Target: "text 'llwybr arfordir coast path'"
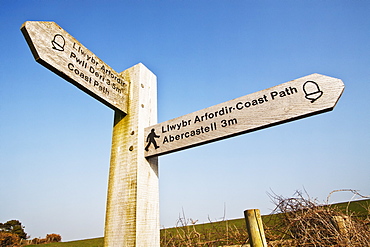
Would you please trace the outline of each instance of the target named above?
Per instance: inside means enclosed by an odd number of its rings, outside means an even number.
[[[291,121],[303,117],[316,114],[333,109],[344,88],[342,81],[338,79],[318,74],[313,74],[265,90],[254,93],[226,102],[195,112],[146,128],[146,157],[168,153],[237,135],[249,132],[281,123]]]

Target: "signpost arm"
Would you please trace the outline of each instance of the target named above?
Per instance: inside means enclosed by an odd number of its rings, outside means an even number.
[[[138,64],[120,74],[129,82],[129,99],[127,115],[117,111],[115,112],[112,143],[111,160],[109,178],[107,207],[105,229],[105,246],[160,246],[159,231],[159,196],[158,173],[158,158],[154,157],[147,159],[144,156],[144,128],[152,125],[157,122],[157,99],[156,76],[151,72],[143,64]]]

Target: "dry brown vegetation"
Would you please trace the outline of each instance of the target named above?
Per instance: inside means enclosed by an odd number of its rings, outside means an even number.
[[[16,247],[20,246],[20,240],[19,236],[13,233],[6,232],[2,231],[0,231],[0,246],[3,247]]]
[[[362,206],[361,214],[349,210],[350,201],[344,209],[333,205],[321,205],[316,200],[309,197],[308,194],[297,191],[293,197],[287,198],[274,194],[270,195],[276,207],[272,214],[263,217],[266,239],[267,237],[268,246],[275,247],[285,246],[330,247],[351,246],[356,247],[370,247],[370,206],[368,202]],[[183,217],[179,217],[177,227],[168,229],[161,230],[161,246],[165,247],[190,246],[247,246],[248,240],[248,235],[245,227],[245,223],[241,221],[228,221],[212,222],[209,224],[196,225],[194,221],[190,219],[187,220],[183,212]],[[357,191],[350,191],[358,195]],[[328,201],[330,196],[333,192],[329,194]],[[361,196],[363,199],[368,197]]]
[[[324,247],[351,246],[366,247],[370,246],[370,231],[369,227],[370,221],[369,215],[370,211],[369,205],[363,210],[368,213],[363,215],[359,215],[349,212],[348,207],[344,212],[334,205],[325,206],[318,204],[316,200],[310,198],[307,194],[297,191],[294,197],[290,198],[285,198],[275,195],[271,196],[276,204],[276,208],[274,212],[274,217],[269,218],[275,223],[273,224],[265,223],[269,225],[266,230],[266,235],[269,239],[270,246],[317,246]]]
[[[179,218],[178,222],[177,227],[169,229],[162,229],[161,234],[161,246],[169,247],[188,246],[218,246],[241,245],[245,244],[248,239],[247,231],[245,227],[241,228],[240,226],[234,224],[230,224],[227,220],[216,222],[211,222],[208,224],[195,225],[191,219],[187,220],[184,218]]]

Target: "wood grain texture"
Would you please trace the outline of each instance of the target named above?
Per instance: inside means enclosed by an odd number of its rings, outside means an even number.
[[[211,142],[246,133],[291,121],[332,110],[339,99],[344,89],[344,83],[339,79],[318,74],[313,74],[281,84],[277,86],[241,97],[195,112],[161,123],[146,128],[144,137],[149,149],[145,153],[145,157],[157,156],[204,144]],[[155,133],[154,138],[150,138],[151,132]]]
[[[120,74],[115,71],[54,22],[32,21],[27,21],[22,25],[21,30],[27,42],[36,61],[68,81],[93,97],[115,110],[119,110],[126,113],[127,105],[127,84]]]
[[[105,246],[151,246],[155,247],[160,245],[159,233],[159,196],[158,173],[158,158],[154,157],[147,160],[144,156],[144,128],[156,123],[157,119],[157,98],[156,77],[143,64],[139,64],[121,73],[124,78],[129,82],[129,98],[128,111],[126,116],[119,112],[115,113],[112,143],[111,160],[109,179],[107,207],[105,231]]]
[[[267,244],[264,232],[262,219],[260,214],[260,210],[258,209],[251,209],[249,210],[245,210],[244,213],[246,224],[247,229],[249,237],[249,242],[251,247],[267,247]]]

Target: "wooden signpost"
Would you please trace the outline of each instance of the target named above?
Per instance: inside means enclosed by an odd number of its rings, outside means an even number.
[[[339,99],[344,89],[344,85],[342,80],[318,74],[312,74],[283,84],[235,99],[195,112],[164,122],[145,128],[146,151],[145,156],[148,157],[161,155],[204,144],[276,125],[332,110]]]
[[[344,83],[339,79],[317,74],[307,76],[258,92],[254,93],[161,123],[157,125],[157,95],[156,76],[143,65],[139,64],[120,73],[116,72],[54,22],[29,21],[24,23],[21,29],[37,62],[43,65],[98,100],[115,110],[110,168],[105,229],[105,246],[147,246],[160,247],[159,229],[158,156],[283,123],[332,110],[339,99],[344,89]]]
[[[115,110],[110,167],[104,242],[105,246],[160,246],[158,170],[158,158],[154,157],[149,159],[144,157],[144,128],[157,123],[157,97],[156,76],[140,63],[120,73],[116,72],[54,22],[46,22],[32,21],[23,23],[21,30],[24,35],[37,62],[43,65],[95,98]]]

